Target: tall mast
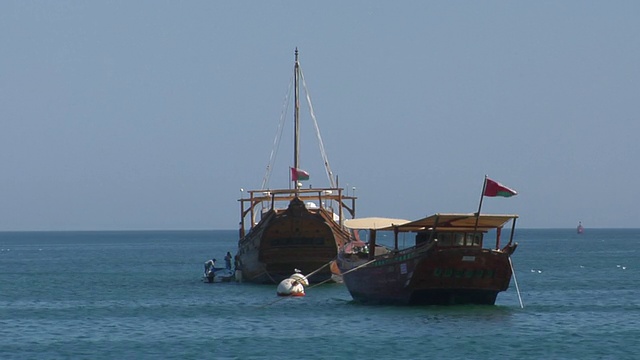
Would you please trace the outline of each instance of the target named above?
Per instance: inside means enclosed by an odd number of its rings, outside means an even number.
[[[294,78],[294,167],[296,172],[299,167],[299,131],[300,133],[299,124],[299,73],[298,50],[296,46],[295,53]],[[299,187],[298,186],[296,181],[295,188]]]

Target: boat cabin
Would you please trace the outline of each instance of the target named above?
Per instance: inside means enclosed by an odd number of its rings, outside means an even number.
[[[416,240],[415,245],[418,246],[435,240],[440,247],[451,247],[456,246],[460,247],[464,246],[471,247],[482,247],[483,233],[481,232],[465,232],[457,231],[453,232],[447,231],[438,231],[428,230],[426,231],[417,232],[415,239]]]
[[[391,250],[395,251],[404,250],[399,248],[399,233],[415,233],[415,244],[410,247],[435,246],[442,248],[460,248],[464,247],[473,248],[488,248],[492,247],[497,250],[501,249],[501,236],[503,227],[510,221],[512,222],[511,234],[506,245],[511,246],[513,239],[517,215],[471,214],[452,213],[444,214],[440,213],[414,221],[410,221],[398,219],[374,218],[347,220],[344,225],[351,229],[369,230],[369,248],[376,248],[375,253],[371,251],[367,252],[371,258],[380,253],[376,239],[378,231],[389,231],[394,233],[394,244]],[[495,245],[484,244],[486,234],[491,230],[495,230]]]

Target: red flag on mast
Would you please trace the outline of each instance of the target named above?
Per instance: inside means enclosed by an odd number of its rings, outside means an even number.
[[[309,179],[309,173],[301,169],[296,169],[298,168],[291,167],[291,177],[292,181],[310,180]]]
[[[509,188],[493,180],[486,178],[486,183],[485,187],[484,196],[493,197],[499,196],[502,197],[509,197],[517,195],[517,191]]]

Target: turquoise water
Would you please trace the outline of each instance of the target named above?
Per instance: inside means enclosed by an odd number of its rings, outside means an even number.
[[[576,235],[574,229],[554,230],[517,230],[516,239],[520,245],[512,258],[524,306],[521,310],[513,280],[509,291],[499,294],[496,306],[416,307],[363,306],[353,302],[344,285],[327,284],[307,289],[307,296],[300,298],[277,298],[275,285],[211,284],[200,282],[204,261],[213,257],[221,260],[226,252],[235,250],[237,231],[53,232],[0,232],[0,359],[147,359],[278,359],[291,358],[314,359],[486,359],[490,358],[545,359],[635,359],[640,348],[640,230],[586,230],[584,235]]]

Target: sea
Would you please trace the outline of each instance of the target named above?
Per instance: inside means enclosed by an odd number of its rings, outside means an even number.
[[[355,303],[344,285],[333,283],[307,287],[305,297],[285,298],[276,296],[276,285],[257,285],[245,283],[204,283],[202,277],[205,260],[216,258],[220,267],[226,253],[236,251],[237,231],[128,231],[64,232],[0,232],[0,359],[541,359],[640,359],[640,229],[587,229],[579,236],[574,229],[517,229],[514,240],[520,244],[512,257],[515,275],[508,290],[499,294],[495,306],[374,306]]]

